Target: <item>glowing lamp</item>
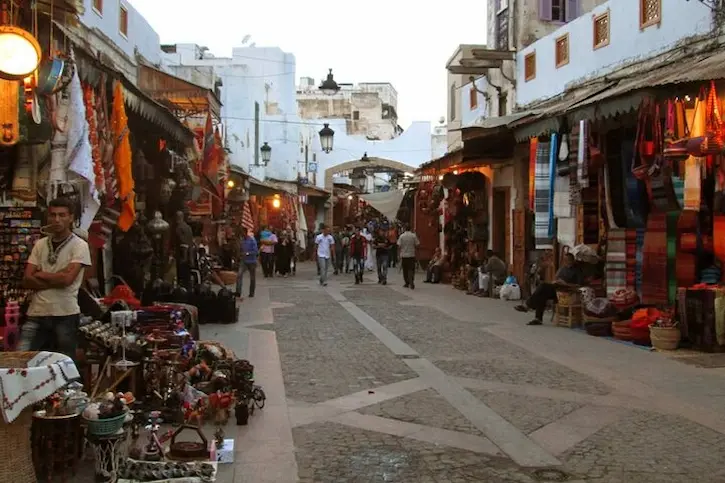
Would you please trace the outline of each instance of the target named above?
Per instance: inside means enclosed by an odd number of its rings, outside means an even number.
[[[41,48],[37,40],[28,32],[19,28],[5,25],[0,27],[0,78],[8,80],[20,80],[27,77],[35,71],[40,63],[42,54]]]
[[[274,200],[273,198],[272,204],[274,208],[280,208],[281,204],[281,203],[280,199],[276,198]]]
[[[227,181],[227,186],[230,190],[231,189],[235,187],[235,182],[231,179]]]
[[[438,180],[441,181],[442,181],[444,177],[443,175],[439,175]]]
[[[348,195],[347,199],[351,201],[352,199],[353,201],[353,197],[352,195]]]

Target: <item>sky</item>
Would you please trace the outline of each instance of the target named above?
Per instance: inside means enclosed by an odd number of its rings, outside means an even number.
[[[411,0],[377,0],[324,2],[291,0],[246,1],[234,0],[130,0],[132,4],[160,35],[162,43],[194,43],[208,47],[215,56],[231,56],[232,47],[240,45],[246,34],[259,46],[276,46],[296,56],[296,77],[313,77],[318,85],[331,67],[336,81],[348,83],[369,82],[391,82],[398,92],[398,108],[399,124],[406,129],[412,121],[429,121],[434,125],[446,114],[447,92],[445,64],[459,44],[484,44],[486,40],[486,0],[468,0],[415,2]]]

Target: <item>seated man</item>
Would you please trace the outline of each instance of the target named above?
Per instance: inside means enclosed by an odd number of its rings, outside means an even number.
[[[514,308],[521,312],[526,312],[530,309],[535,310],[535,318],[527,324],[530,325],[541,325],[544,311],[549,300],[557,301],[557,290],[575,290],[584,284],[584,278],[582,272],[576,264],[573,254],[567,253],[564,259],[564,264],[559,270],[556,275],[556,280],[552,283],[542,282],[528,299],[525,305],[519,305]]]
[[[493,280],[493,283],[504,281],[507,275],[507,267],[505,262],[495,254],[492,250],[488,250],[487,255],[487,261],[480,271],[479,282],[480,290],[487,293],[489,289],[489,285]]]
[[[426,278],[424,283],[439,283],[441,279],[443,262],[443,258],[440,247],[435,249],[433,256],[429,262],[426,269]]]

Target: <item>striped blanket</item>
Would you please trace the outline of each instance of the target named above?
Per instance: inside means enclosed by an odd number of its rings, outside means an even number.
[[[549,235],[549,219],[551,192],[550,143],[545,141],[539,141],[537,144],[535,178],[535,193],[534,204],[536,249],[552,248],[552,241]]]
[[[642,253],[642,302],[646,304],[668,304],[668,266],[667,253],[668,249],[667,236],[667,214],[661,213],[650,213],[647,224]]]
[[[607,245],[606,262],[606,288],[608,297],[618,290],[627,288],[626,230],[622,229],[610,229]]]
[[[588,121],[582,119],[580,122],[578,149],[577,176],[579,185],[583,188],[589,187],[589,170],[588,172],[589,156],[588,143],[590,134]]]

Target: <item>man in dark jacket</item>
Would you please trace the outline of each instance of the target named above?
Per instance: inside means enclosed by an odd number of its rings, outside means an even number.
[[[353,270],[355,277],[355,284],[359,284],[363,283],[363,276],[367,254],[367,239],[360,233],[360,229],[356,227],[353,234],[350,238],[349,247],[349,255],[353,265]]]
[[[254,297],[256,285],[256,274],[257,260],[259,253],[258,245],[253,232],[243,227],[244,235],[241,241],[241,252],[236,290],[237,297],[241,299],[243,284],[243,276],[245,272],[249,273],[250,278],[249,297]]]

